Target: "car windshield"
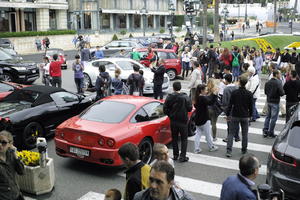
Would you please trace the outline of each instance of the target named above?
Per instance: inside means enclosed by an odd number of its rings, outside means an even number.
[[[14,87],[10,85],[4,83],[0,83],[0,93],[5,92],[14,91]]]
[[[9,102],[13,102],[26,103],[34,103],[36,99],[40,96],[40,93],[36,92],[37,91],[25,90],[18,90],[12,93],[4,99],[8,99]]]
[[[0,60],[12,60],[13,59],[12,56],[5,52],[0,50]]]
[[[106,123],[119,123],[123,121],[135,108],[135,105],[131,104],[113,101],[99,101],[99,102],[95,104],[88,110],[81,115],[80,118],[86,120],[99,122]]]
[[[117,65],[123,70],[133,70],[133,66],[136,65],[138,65],[134,63],[129,61],[116,61]],[[142,69],[144,68],[139,65],[140,69]]]

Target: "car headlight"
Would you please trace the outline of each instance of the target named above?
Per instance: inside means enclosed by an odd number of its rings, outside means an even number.
[[[17,67],[13,66],[12,68],[18,71],[26,71],[28,69],[25,67]]]

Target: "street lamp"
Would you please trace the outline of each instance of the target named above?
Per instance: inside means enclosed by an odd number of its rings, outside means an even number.
[[[193,20],[193,16],[198,14],[197,13],[199,12],[200,6],[200,0],[185,0],[184,3],[184,9],[186,13],[186,14],[189,18],[190,22],[188,24],[186,21],[187,30],[190,35],[192,34]]]
[[[222,28],[224,31],[224,40],[226,40],[226,31],[227,33],[226,26],[227,18],[229,14],[229,12],[227,8],[228,7],[224,7],[221,12],[222,15],[224,15],[224,22]]]
[[[140,14],[142,16],[143,20],[143,36],[145,36],[145,31],[146,25],[145,20],[147,13],[147,11],[145,7],[141,9]]]
[[[172,0],[170,0],[169,5],[169,10],[171,17],[170,21],[168,21],[168,26],[171,37],[171,41],[174,42],[173,28],[174,14],[175,10],[174,3],[173,4]]]

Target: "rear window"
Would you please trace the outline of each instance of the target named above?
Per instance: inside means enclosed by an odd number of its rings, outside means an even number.
[[[14,87],[4,83],[0,83],[0,92],[5,92],[14,91]]]
[[[135,105],[126,103],[111,101],[99,101],[99,102],[95,104],[88,110],[80,116],[81,119],[105,123],[119,123],[123,121],[135,108]]]
[[[295,126],[290,130],[288,140],[290,141],[288,142],[292,147],[299,148],[300,148],[300,121],[296,122],[297,124],[297,126]]]

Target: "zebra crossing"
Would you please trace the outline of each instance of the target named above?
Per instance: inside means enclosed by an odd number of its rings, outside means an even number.
[[[194,136],[188,138],[188,150],[187,155],[189,158],[189,162],[183,163],[179,163],[175,162],[175,171],[176,175],[175,180],[176,184],[193,195],[196,200],[215,200],[219,199],[223,181],[229,176],[232,175],[237,174],[239,170],[238,168],[239,158],[242,156],[241,151],[241,142],[233,142],[233,154],[232,158],[228,158],[225,156],[226,150],[226,143],[222,141],[227,135],[227,126],[225,117],[221,116],[218,118],[217,129],[217,140],[213,143],[220,148],[215,152],[209,152],[205,141],[205,137],[201,137],[201,147],[203,151],[199,154],[193,154],[194,146]],[[262,136],[262,131],[265,117],[261,116],[256,122],[252,122],[249,128],[248,143],[248,152],[254,154],[261,161],[261,167],[259,170],[259,174],[255,181],[257,185],[265,182],[267,171],[267,162],[268,156],[271,150],[274,139],[264,138]],[[77,200],[85,200],[104,199],[105,189],[102,193],[95,191],[87,193]],[[275,134],[279,134],[283,128],[286,120],[282,118],[278,118],[275,129]],[[261,93],[261,97],[257,99],[257,107],[260,112],[264,105],[266,99],[263,93]],[[125,177],[123,173],[119,173],[114,176],[122,177],[125,185]],[[172,149],[170,149],[170,156],[172,156]],[[124,190],[124,188],[119,188],[120,190]]]

